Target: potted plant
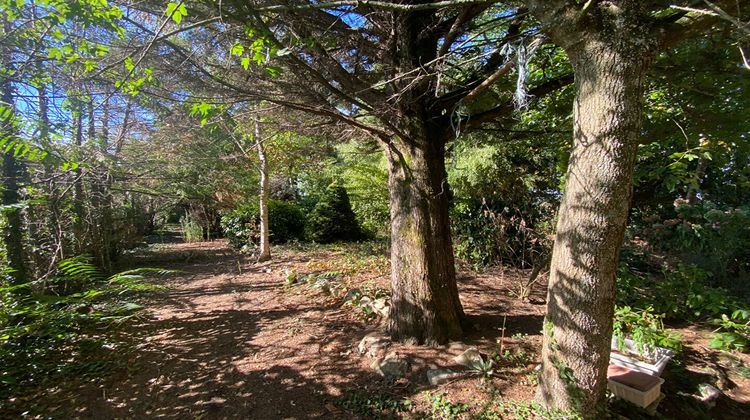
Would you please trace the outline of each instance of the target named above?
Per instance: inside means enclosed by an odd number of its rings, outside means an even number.
[[[662,320],[663,316],[654,313],[652,306],[642,310],[635,310],[628,306],[616,307],[611,346],[610,363],[640,372],[656,376],[660,376],[669,361],[680,347],[680,339],[678,335],[664,330]]]

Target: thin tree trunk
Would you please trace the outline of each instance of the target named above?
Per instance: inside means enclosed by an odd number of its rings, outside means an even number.
[[[594,416],[605,396],[615,298],[615,281],[620,249],[624,235],[632,191],[633,173],[639,137],[647,51],[634,48],[619,48],[589,37],[567,49],[576,76],[576,95],[574,105],[574,142],[566,179],[565,194],[561,204],[550,271],[547,314],[544,327],[543,366],[537,397],[547,406],[574,410],[589,418]]]
[[[44,178],[49,180],[46,206],[48,208],[45,222],[48,230],[48,238],[53,253],[47,257],[45,272],[39,274],[43,276],[47,275],[58,260],[62,259],[59,254],[62,247],[62,238],[58,235],[59,229],[58,204],[59,198],[57,188],[57,183],[54,176],[54,171],[50,165],[44,164]],[[40,130],[40,140],[42,147],[47,148],[51,146],[50,141],[49,99],[47,95],[47,86],[43,85],[38,90]],[[39,74],[44,74],[40,64]],[[47,288],[45,283],[42,288]]]
[[[116,254],[113,248],[112,238],[114,230],[112,216],[112,201],[111,188],[112,178],[109,166],[105,163],[102,168],[102,178],[98,181],[101,183],[102,193],[102,231],[101,231],[103,246],[103,266],[105,270],[111,270],[112,266],[112,260]],[[110,106],[109,99],[106,99],[103,105],[101,136],[101,152],[103,156],[107,157],[110,143],[109,140]]]
[[[85,246],[85,228],[84,193],[82,171],[79,165],[74,171],[73,201],[74,225],[74,234],[76,246],[76,252],[82,252]],[[78,161],[82,156],[83,132],[83,106],[77,106],[75,113],[75,141],[76,151],[75,155]]]
[[[94,100],[92,96],[87,104],[88,122],[88,142],[94,150],[98,149],[101,153],[99,165],[91,178],[91,209],[89,213],[89,223],[92,230],[90,236],[94,247],[92,251],[99,266],[107,272],[111,267],[110,258],[110,252],[107,232],[111,223],[109,216],[107,185],[106,186],[107,171],[104,161],[107,151],[107,139],[108,131],[106,127],[109,117],[106,103],[103,111],[101,137],[97,139],[96,132]]]
[[[396,339],[431,344],[458,338],[462,335],[463,310],[458,294],[449,219],[449,191],[445,166],[444,141],[429,141],[424,130],[415,130],[417,139],[409,146],[393,142],[387,144],[385,151],[388,160],[391,224],[391,264],[392,298],[388,327],[389,333]]]
[[[260,240],[259,261],[265,261],[271,259],[268,207],[269,193],[269,182],[267,160],[265,150],[263,143],[261,128],[260,118],[257,114],[254,118],[254,134],[259,160],[260,189],[259,196],[260,230]]]
[[[695,184],[689,186],[686,197],[689,205],[694,205],[698,203],[698,195],[701,190],[701,186],[707,170],[708,166],[708,158],[700,157],[698,161],[698,165],[696,169],[695,178]]]
[[[7,206],[4,211],[6,222],[3,231],[3,238],[8,266],[11,270],[10,275],[13,284],[24,284],[27,279],[27,268],[24,256],[23,237],[23,221],[21,209],[17,207],[20,202],[19,182],[25,171],[25,164],[14,156],[12,150],[3,154],[2,180],[3,178],[2,205]],[[1,113],[6,116],[0,120],[0,134],[2,138],[12,141],[16,135],[14,106],[13,87],[9,78],[3,78],[0,82],[0,94],[3,107],[10,109],[11,113]],[[7,50],[2,52],[2,60],[7,63],[9,54]],[[7,69],[4,62],[2,68]]]

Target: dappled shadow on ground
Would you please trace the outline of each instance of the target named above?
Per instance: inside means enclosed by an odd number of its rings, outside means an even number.
[[[32,414],[51,417],[110,418],[354,418],[353,413],[343,411],[341,398],[356,393],[414,400],[421,398],[423,390],[435,390],[427,384],[426,371],[432,368],[447,368],[463,374],[439,387],[454,402],[528,400],[534,395],[534,369],[538,362],[544,309],[545,286],[542,281],[532,289],[530,302],[519,300],[513,293],[527,273],[499,268],[477,273],[461,273],[458,286],[470,328],[462,341],[432,348],[393,342],[384,352],[394,352],[407,359],[410,365],[404,377],[394,383],[385,382],[370,366],[374,359],[357,354],[357,344],[367,333],[378,330],[378,322],[364,322],[353,307],[342,305],[342,300],[306,286],[283,287],[285,277],[290,270],[306,273],[334,268],[333,253],[280,250],[275,260],[261,264],[228,250],[225,242],[163,245],[134,257],[136,262],[150,261],[150,266],[176,269],[180,272],[165,281],[170,289],[149,299],[150,318],[132,327],[135,351],[123,351],[124,366],[93,382],[75,380],[42,390]],[[696,384],[713,380],[694,364],[708,360],[693,345],[684,356],[691,368],[667,372],[664,391],[670,395],[660,410],[669,418],[684,415],[696,400],[674,396],[694,393]],[[453,358],[473,345],[487,358],[494,355],[493,376],[487,381],[480,381],[481,373],[457,365]],[[720,418],[744,418],[749,409],[731,395],[720,399],[711,415]],[[368,273],[348,279],[344,289],[374,282],[377,287],[387,287],[387,277]],[[28,408],[20,406],[18,413],[0,413],[0,417],[16,417]],[[696,406],[696,416],[706,413]]]
[[[477,346],[486,356],[495,350],[505,321],[505,346],[520,347],[521,335],[538,335],[542,306],[524,303],[505,319],[501,314],[518,303],[498,286],[497,272],[461,277],[459,286],[469,320],[474,327],[464,342],[438,347],[426,347],[395,343],[386,350],[407,357],[410,366],[404,377],[395,383],[387,383],[369,366],[374,360],[357,354],[357,344],[366,333],[379,329],[376,323],[361,321],[352,307],[341,305],[341,300],[301,287],[291,289],[283,287],[283,281],[289,268],[305,272],[315,255],[287,252],[268,263],[259,264],[228,249],[224,241],[206,243],[161,245],[128,256],[127,263],[180,270],[167,281],[169,290],[150,299],[151,318],[132,328],[138,331],[135,350],[123,355],[125,367],[96,382],[72,381],[49,391],[39,414],[56,417],[109,418],[264,418],[353,417],[341,409],[340,398],[353,392],[388,394],[395,398],[412,397],[429,388],[425,373],[430,368],[448,368],[465,371],[452,360],[470,345]],[[469,373],[447,384],[458,399],[469,400],[476,397],[476,375]],[[507,395],[528,396],[534,387],[526,386],[519,395],[516,377],[496,377],[494,389]],[[368,281],[388,282],[385,277],[368,275]],[[527,365],[532,367],[536,356],[532,355]]]

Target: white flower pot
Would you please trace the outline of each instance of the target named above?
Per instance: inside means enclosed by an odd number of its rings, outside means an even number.
[[[674,356],[674,351],[660,347],[645,347],[642,353],[640,352],[635,342],[630,339],[624,339],[624,349],[620,351],[617,338],[613,336],[611,344],[610,363],[640,372],[652,375],[657,377],[661,375],[670,359]],[[629,355],[628,353],[636,354],[642,356],[645,360],[641,360]]]

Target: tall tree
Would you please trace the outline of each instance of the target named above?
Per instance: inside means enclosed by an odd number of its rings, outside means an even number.
[[[21,284],[26,281],[27,273],[23,244],[24,234],[22,212],[20,205],[21,196],[19,184],[25,172],[25,164],[15,155],[12,149],[3,153],[2,168],[2,198],[3,212],[6,219],[3,231],[3,242],[5,249],[8,266],[11,270],[10,276],[15,284]],[[1,17],[3,19],[0,52],[0,105],[3,109],[0,113],[0,138],[4,145],[13,145],[18,129],[14,98],[12,77],[16,76],[12,64],[14,60],[14,45],[13,28],[4,13]]]
[[[535,28],[522,29],[524,13],[502,5],[457,3],[455,7],[439,9],[420,2],[389,3],[384,6],[353,3],[354,7],[303,2],[287,6],[267,7],[261,2],[228,1],[221,4],[221,29],[215,22],[219,19],[216,8],[201,2],[186,2],[190,28],[203,27],[192,43],[166,40],[174,55],[168,59],[188,64],[187,73],[203,75],[214,87],[212,92],[226,92],[230,97],[263,100],[310,113],[360,129],[379,141],[388,159],[392,236],[391,258],[392,308],[387,328],[395,338],[425,342],[443,342],[463,334],[463,310],[458,295],[448,212],[451,192],[446,179],[445,162],[446,144],[459,132],[513,112],[513,103],[501,101],[497,106],[475,106],[477,99],[488,93],[495,82],[514,68],[503,45],[522,47],[524,37],[533,36]],[[187,45],[203,43],[228,50],[237,57],[235,63],[217,60],[198,61]],[[570,77],[546,81],[530,90],[539,96],[570,81]],[[158,29],[149,29],[131,18],[131,23],[155,39],[163,39]],[[253,84],[244,82],[252,76]],[[236,71],[244,66],[246,73]],[[179,36],[189,39],[184,31]]]
[[[259,186],[259,205],[260,227],[260,234],[259,261],[266,261],[271,258],[270,243],[269,218],[268,210],[269,190],[269,176],[267,160],[263,141],[260,116],[257,113],[258,109],[256,106],[256,113],[253,118],[254,130],[254,139],[257,150],[259,162],[258,169],[260,179]]]
[[[653,59],[660,50],[713,22],[706,15],[677,11],[663,10],[663,3],[656,1],[587,1],[583,6],[576,1],[529,1],[525,2],[556,44],[564,49],[573,65],[576,87],[574,106],[573,146],[566,177],[565,194],[560,207],[548,289],[548,305],[544,328],[543,365],[538,397],[545,405],[577,411],[587,417],[595,417],[606,390],[615,293],[615,278],[627,220],[633,181],[633,172],[641,128],[641,116],[646,74]]]

